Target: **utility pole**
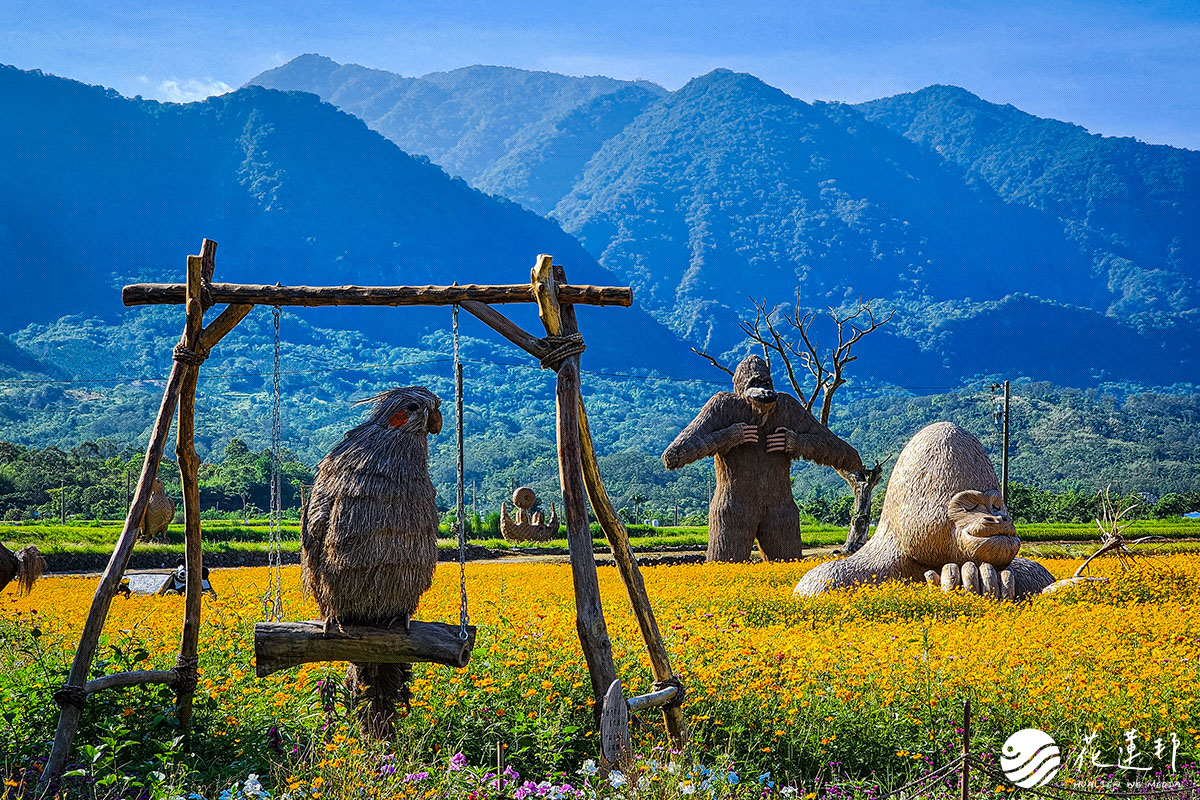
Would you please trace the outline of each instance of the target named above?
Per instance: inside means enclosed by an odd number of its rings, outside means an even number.
[[[473,479],[472,484],[472,512],[473,518],[478,519],[477,500],[477,479]]]
[[[1002,497],[1006,505],[1009,494],[1009,454],[1010,432],[1010,380],[1005,380],[1003,386],[1004,391],[1003,400],[1003,443],[1002,466]]]
[[[679,502],[677,496],[674,501],[674,520],[673,524],[675,528],[679,526]]]
[[[127,515],[129,510],[131,502],[130,468],[127,466],[125,470],[125,495]]]
[[[60,522],[64,527],[66,523],[66,513],[65,490],[65,481],[60,483]]]
[[[997,427],[1002,430],[1001,479],[1001,490],[1003,501],[1007,503],[1009,484],[1009,456],[1010,434],[1010,381],[1006,379],[1002,385],[994,382],[991,386],[993,400],[995,400],[997,390],[1003,388],[1003,395],[1002,402],[996,404],[993,416]]]

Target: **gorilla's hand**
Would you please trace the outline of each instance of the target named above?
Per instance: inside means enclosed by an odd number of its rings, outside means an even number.
[[[779,427],[772,433],[767,436],[767,453],[780,452],[794,454],[798,452],[799,448],[798,436],[792,431],[784,427]]]
[[[988,596],[1000,599],[1015,600],[1015,577],[1011,569],[997,570],[992,564],[967,561],[960,565],[951,563],[943,566],[940,574],[934,570],[925,571],[925,577],[928,585],[941,587],[944,592],[960,589],[967,593]]]
[[[740,439],[735,439],[736,445],[757,443],[759,441],[758,434],[758,429],[756,425],[747,423],[737,424],[730,427],[736,431],[740,428]]]

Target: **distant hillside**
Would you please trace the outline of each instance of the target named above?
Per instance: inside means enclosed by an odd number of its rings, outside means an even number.
[[[218,240],[218,280],[296,284],[524,283],[539,251],[553,253],[575,283],[620,283],[553,222],[471,188],[423,158],[410,156],[351,116],[309,95],[250,88],[199,103],[176,105],[126,99],[112,91],[5,66],[0,71],[0,186],[7,201],[0,207],[0,239],[11,246],[3,251],[6,287],[0,298],[0,332],[11,332],[31,322],[48,323],[70,313],[113,320],[120,311],[119,285],[133,280],[180,280],[186,254],[196,252],[204,236]],[[682,344],[646,314],[637,309],[581,309],[591,364],[638,368],[654,366],[644,353],[681,359]],[[339,309],[306,312],[323,324],[355,328],[384,342],[407,343],[449,323],[450,309],[365,310]],[[537,316],[532,306],[509,310],[536,331]]]
[[[540,213],[547,214],[580,180],[588,163],[607,140],[617,135],[634,119],[660,98],[662,94],[634,84],[597,97],[571,109],[559,117],[545,120],[533,129],[524,132],[520,141],[478,178],[476,185],[483,190],[507,197]]]
[[[1106,377],[1161,383],[1192,379],[1200,349],[1200,153],[1090,135],[1076,127],[986,102],[960,88],[938,87],[856,106],[802,102],[750,76],[717,69],[675,91],[479,66],[418,80],[305,55],[253,81],[316,92],[479,186],[559,220],[600,263],[635,286],[645,307],[689,342],[732,356],[745,351],[737,325],[752,296],[776,303],[800,302],[817,309],[866,296],[902,310],[892,327],[862,344],[859,377],[908,385],[951,385],[967,376],[1001,373],[1088,384]],[[484,130],[491,155],[468,166],[455,153],[477,150]]]
[[[1107,485],[1155,494],[1200,490],[1200,396],[1195,385],[1164,393],[1113,386],[1083,390],[1020,381],[1013,384],[1013,480],[1050,489],[1080,488],[1090,493]],[[66,453],[82,443],[99,439],[140,450],[145,446],[170,364],[163,320],[178,321],[167,309],[131,310],[120,325],[74,317],[23,329],[13,339],[23,350],[59,374],[40,378],[88,376],[69,383],[8,383],[0,372],[0,440],[40,446],[58,445]],[[283,315],[283,445],[312,467],[364,413],[351,403],[390,385],[425,384],[450,403],[452,390],[449,335],[439,330],[405,346],[386,345],[354,331],[323,329],[308,323],[306,310]],[[559,502],[552,375],[488,338],[488,330],[470,318],[464,321],[466,482],[482,513],[496,510],[518,484],[531,484],[545,503]],[[585,355],[584,389],[606,484],[619,507],[638,494],[649,499],[647,515],[670,519],[677,501],[682,514],[705,515],[713,476],[711,460],[667,472],[658,455],[715,391],[728,387],[728,377],[711,368],[694,380],[632,380],[589,371]],[[259,309],[216,349],[204,368],[197,398],[197,442],[202,457],[218,458],[233,437],[244,439],[257,452],[270,442],[271,321],[267,309]],[[995,456],[1000,438],[992,419],[993,398],[985,383],[949,392],[907,392],[848,386],[839,395],[832,426],[871,459],[894,456],[917,430],[935,420],[951,420],[973,431]],[[430,438],[432,476],[444,505],[452,505],[455,474],[453,415],[448,413],[442,434]],[[796,462],[794,492],[803,499],[818,490],[828,496],[845,494],[845,484],[831,469]]]
[[[248,84],[278,89],[310,92],[363,120],[408,152],[425,155],[452,173],[474,183],[502,158],[563,118],[597,98],[634,86],[654,96],[666,91],[648,82],[633,83],[602,77],[570,77],[548,72],[534,72],[506,67],[474,66],[417,77],[406,77],[353,64],[344,65],[315,54],[305,54],[249,80]],[[604,115],[605,109],[592,107],[586,116]]]
[[[969,179],[985,184],[1006,201],[1033,208],[1061,221],[1067,234],[1094,260],[1095,272],[1111,286],[1111,310],[1122,313],[1196,310],[1200,303],[1200,152],[1090,134],[1079,126],[1033,116],[1011,106],[992,104],[958,87],[936,86],[856,106],[866,117],[926,147],[964,170]]]
[[[929,153],[841,108],[804,103],[747,75],[720,70],[694,80],[643,114],[599,152],[574,190],[555,209],[554,216],[606,265],[635,282],[650,307],[684,337],[729,346],[748,295],[786,301],[793,298],[800,282],[804,301],[819,307],[861,295],[915,300],[992,299],[1020,290],[1089,306],[1100,292],[1087,281],[1090,265],[1060,234],[1031,212],[1006,205],[990,191],[973,189]]]

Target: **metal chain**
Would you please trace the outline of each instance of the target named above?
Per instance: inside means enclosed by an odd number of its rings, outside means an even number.
[[[456,425],[457,467],[457,503],[458,549],[460,573],[460,627],[459,638],[465,641],[468,637],[469,620],[465,574],[466,540],[465,521],[464,452],[463,391],[463,374],[460,356],[458,316],[460,307],[455,303],[452,313],[455,383]]]
[[[268,555],[269,567],[268,591],[264,599],[264,615],[271,621],[280,621],[283,617],[282,588],[282,543],[281,522],[282,518],[281,465],[281,402],[280,307],[276,306],[272,310],[274,334],[272,400],[270,510],[269,514],[270,536]]]

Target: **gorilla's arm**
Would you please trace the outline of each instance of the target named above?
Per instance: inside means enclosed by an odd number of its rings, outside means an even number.
[[[673,470],[710,456],[725,452],[747,441],[757,441],[757,428],[738,422],[737,409],[741,402],[732,393],[722,392],[712,397],[696,417],[663,452],[662,459],[667,469]]]
[[[784,413],[780,417],[781,428],[768,435],[768,452],[773,451],[776,446],[782,445],[784,452],[794,459],[799,458],[833,468],[842,472],[855,472],[863,469],[861,458],[855,449],[824,426],[798,401],[789,395],[779,395],[780,410]]]

